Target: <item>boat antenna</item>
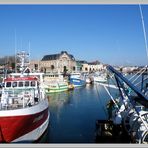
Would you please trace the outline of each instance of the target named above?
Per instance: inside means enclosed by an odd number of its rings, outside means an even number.
[[[16,53],[17,55],[16,48],[17,48],[16,45],[16,29],[15,32],[15,73],[17,72],[17,68],[16,64],[17,66],[16,62],[17,64],[16,57]]]
[[[141,5],[139,3],[139,7],[141,18],[143,29],[144,37],[146,50],[147,56],[148,59],[148,50],[147,39],[145,27],[143,15]]]
[[[29,56],[29,60],[28,58],[29,61],[29,65],[30,63],[30,40],[29,42],[29,52],[28,50]]]

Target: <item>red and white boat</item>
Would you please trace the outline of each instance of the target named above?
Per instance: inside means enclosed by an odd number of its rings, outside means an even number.
[[[1,143],[8,142],[23,142],[21,143],[28,142],[32,142],[38,140],[46,131],[48,127],[50,114],[49,113],[49,106],[47,98],[45,97],[45,93],[41,86],[41,79],[34,74],[33,76],[33,73],[27,74],[20,73],[20,76],[19,74],[15,76],[6,77],[3,81],[2,96],[1,95],[0,106],[0,141]],[[40,77],[42,76],[40,73]]]

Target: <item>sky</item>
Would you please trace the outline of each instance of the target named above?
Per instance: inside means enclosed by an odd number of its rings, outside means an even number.
[[[51,5],[53,4],[45,5],[4,5],[0,4],[0,57],[4,56],[13,55],[15,54],[15,49],[19,51],[23,50],[30,51],[31,56],[29,57],[32,59],[42,59],[44,55],[54,54],[59,53],[64,50],[73,55],[76,60],[85,60],[89,62],[97,60],[105,64],[118,65],[135,65],[139,66],[148,64],[148,59],[145,44],[141,18],[140,14],[139,5],[123,5],[119,4],[113,5],[109,4],[104,5],[100,4],[92,5],[91,4],[87,5]],[[148,5],[141,5],[144,21],[146,33],[148,37]]]

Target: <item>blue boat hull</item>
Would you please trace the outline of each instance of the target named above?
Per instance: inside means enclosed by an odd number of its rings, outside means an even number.
[[[85,80],[84,80],[77,78],[70,78],[70,84],[73,84],[75,88],[76,87],[80,87],[86,85],[86,84]]]

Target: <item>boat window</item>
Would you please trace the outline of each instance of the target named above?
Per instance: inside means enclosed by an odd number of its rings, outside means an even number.
[[[23,82],[19,82],[18,86],[21,87],[23,87]]]
[[[25,86],[28,87],[29,87],[29,81],[25,81]]]
[[[6,87],[11,87],[11,82],[7,82],[6,85]]]
[[[12,87],[17,87],[17,82],[13,82]]]
[[[35,81],[31,81],[31,86],[35,86]]]

